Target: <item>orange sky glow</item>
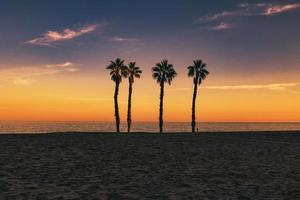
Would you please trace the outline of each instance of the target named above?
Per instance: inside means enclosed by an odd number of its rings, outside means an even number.
[[[34,75],[34,80],[19,82],[7,81],[0,86],[4,95],[0,100],[0,120],[43,121],[114,121],[113,98],[114,84],[110,79],[108,74],[100,73],[105,67],[96,67],[95,71],[83,73],[79,71],[48,74]],[[281,74],[275,75],[261,74],[260,76],[230,77],[223,77],[219,74],[212,72],[200,87],[197,100],[197,120],[205,122],[300,122],[300,87],[295,78],[289,82]],[[166,85],[164,116],[166,121],[190,121],[192,93],[192,79],[188,78],[183,67],[178,69],[179,73],[171,86]],[[150,66],[143,68],[144,73],[141,79],[135,81],[133,95],[133,121],[156,121],[158,117],[159,93],[159,87],[151,77]],[[120,90],[119,102],[122,122],[126,120],[127,98],[127,90],[128,84],[127,80],[123,80]],[[285,76],[293,78],[293,74],[286,74]]]

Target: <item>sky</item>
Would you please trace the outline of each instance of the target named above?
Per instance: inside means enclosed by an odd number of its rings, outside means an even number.
[[[114,84],[110,79],[109,72],[105,69],[110,61],[118,57],[125,59],[126,63],[134,61],[143,71],[141,79],[134,82],[133,90],[132,109],[133,121],[158,121],[159,85],[152,79],[151,68],[163,59],[168,59],[178,73],[171,85],[165,87],[164,114],[165,121],[190,121],[193,86],[192,78],[187,77],[187,67],[196,59],[201,59],[205,62],[210,73],[198,90],[196,115],[198,121],[205,122],[300,122],[300,28],[299,24],[300,14],[300,0],[249,1],[229,0],[225,1],[213,0],[167,0],[163,1],[115,0],[88,1],[82,0],[62,1],[0,0],[0,7],[0,120],[33,121],[114,121],[113,100]],[[128,80],[124,79],[121,84],[119,97],[121,120],[126,121]]]

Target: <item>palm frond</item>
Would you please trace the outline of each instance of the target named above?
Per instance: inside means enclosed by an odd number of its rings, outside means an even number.
[[[188,71],[188,75],[189,77],[193,77],[195,73],[195,67],[193,66],[189,66],[187,67]]]
[[[158,83],[162,82],[166,82],[170,84],[171,84],[172,81],[177,74],[175,70],[174,69],[173,65],[168,63],[168,60],[164,59],[166,60],[162,60],[161,62],[156,64],[155,67],[152,68],[153,77]]]
[[[190,77],[194,77],[193,81],[194,81],[195,84],[201,84],[204,79],[206,78],[209,73],[207,69],[206,68],[207,65],[200,59],[196,59],[198,60],[193,60],[193,64],[195,65],[189,66],[187,67],[188,71],[188,76]]]
[[[122,77],[127,77],[128,73],[126,65],[124,65],[124,60],[118,58],[113,61],[110,61],[110,64],[105,68],[109,70],[110,70],[110,75],[112,80],[116,82],[120,82],[122,81]]]
[[[140,78],[140,74],[142,73],[142,70],[140,70],[140,67],[136,66],[136,62],[130,62],[128,65],[127,70],[128,74],[127,75],[129,78],[129,82],[133,83],[134,81],[135,76],[136,78]]]

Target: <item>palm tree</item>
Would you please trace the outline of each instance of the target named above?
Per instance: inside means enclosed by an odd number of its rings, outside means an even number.
[[[173,65],[168,63],[168,60],[162,60],[161,62],[156,64],[156,66],[152,68],[152,74],[153,78],[157,81],[158,84],[160,84],[160,98],[159,117],[159,128],[161,134],[163,131],[163,106],[164,88],[164,83],[167,82],[170,86],[173,79],[174,79],[177,74],[173,66]]]
[[[110,70],[110,74],[111,78],[115,83],[114,103],[115,113],[116,128],[116,132],[120,132],[120,120],[118,102],[119,84],[121,83],[122,79],[122,77],[127,77],[127,68],[125,64],[124,66],[124,60],[122,60],[119,58],[118,58],[114,60],[116,61],[111,61],[111,63],[105,68],[109,70]]]
[[[127,70],[128,74],[129,86],[128,103],[127,118],[127,122],[128,132],[130,132],[131,124],[132,120],[131,119],[131,105],[132,89],[132,85],[134,82],[134,78],[140,78],[140,75],[142,72],[138,66],[137,67],[135,62],[130,62],[128,65]]]
[[[192,123],[191,121],[192,131],[194,134],[195,130],[196,122],[195,115],[195,105],[197,93],[198,84],[200,85],[205,78],[206,78],[209,73],[207,69],[206,68],[206,64],[201,61],[203,60],[194,60],[192,66],[187,67],[188,71],[188,75],[189,77],[193,77],[194,88],[192,104]]]

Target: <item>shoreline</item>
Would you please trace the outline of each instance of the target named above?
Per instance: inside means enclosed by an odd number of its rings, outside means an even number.
[[[255,131],[206,131],[193,133],[191,132],[165,132],[161,133],[157,132],[150,132],[145,131],[141,132],[140,131],[127,133],[129,132],[118,132],[108,131],[110,132],[103,131],[97,132],[99,131],[75,131],[55,132],[5,132],[1,133],[0,131],[0,136],[3,135],[41,135],[62,134],[105,134],[124,135],[128,135],[132,134],[133,135],[137,134],[156,135],[160,135],[158,136],[165,135],[178,135],[185,134],[196,135],[200,135],[227,134],[300,134],[300,130],[279,130],[273,131],[275,130],[265,131],[257,131],[253,130]]]

